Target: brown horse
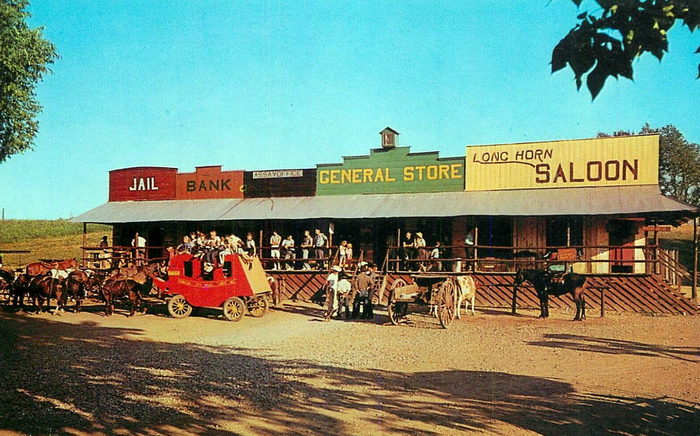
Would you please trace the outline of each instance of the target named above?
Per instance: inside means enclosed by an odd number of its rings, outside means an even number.
[[[102,285],[106,278],[106,275],[102,272],[94,272],[88,277],[88,281],[85,284],[84,288],[86,293],[94,296],[101,295],[101,289]]]
[[[105,301],[105,314],[108,316],[114,314],[114,300],[128,297],[131,304],[131,309],[128,316],[133,316],[137,308],[142,305],[142,300],[139,291],[139,284],[133,280],[127,279],[123,279],[107,278],[102,285],[102,295]]]
[[[73,270],[64,281],[64,285],[67,296],[72,297],[75,301],[75,311],[76,313],[80,311],[82,300],[85,296],[86,286],[89,280],[89,276],[85,271],[79,270]]]
[[[34,277],[30,283],[29,288],[29,293],[32,298],[34,305],[37,309],[37,313],[43,312],[44,300],[47,304],[47,309],[50,305],[50,298],[56,298],[57,304],[54,314],[64,310],[66,297],[64,290],[64,285],[61,280],[53,278],[49,275],[40,276]]]
[[[76,259],[68,259],[64,260],[49,262],[37,262],[31,263],[27,265],[25,270],[28,275],[33,276],[41,275],[49,273],[52,270],[66,270],[70,269],[74,270],[78,268],[78,263]]]
[[[142,305],[141,294],[147,294],[153,289],[153,279],[157,278],[161,272],[158,264],[154,263],[146,266],[138,266],[116,270],[111,273],[105,280],[102,286],[102,295],[105,301],[105,313],[110,316],[114,311],[114,300],[127,297],[131,304],[130,317],[135,313],[136,308]]]
[[[0,291],[11,290],[11,286],[15,279],[14,273],[13,271],[0,268]]]
[[[20,306],[20,309],[24,309],[24,299],[25,295],[29,292],[29,286],[32,280],[32,277],[26,274],[20,274],[13,282],[10,287],[10,291],[12,298],[12,306]]]
[[[513,292],[512,309],[514,314],[518,287],[526,281],[532,284],[536,291],[540,302],[540,318],[545,318],[549,317],[548,303],[549,303],[549,296],[560,296],[568,293],[572,298],[576,305],[576,310],[575,321],[581,321],[586,318],[585,309],[585,293],[587,281],[586,277],[580,274],[574,273],[566,273],[561,277],[561,281],[554,282],[553,275],[549,270],[524,269],[517,271],[513,285]]]

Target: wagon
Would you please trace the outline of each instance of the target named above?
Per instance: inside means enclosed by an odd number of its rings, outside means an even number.
[[[393,325],[397,325],[409,315],[409,305],[417,305],[426,306],[435,305],[438,319],[443,328],[449,327],[454,320],[456,314],[457,294],[457,285],[452,277],[440,275],[412,275],[412,283],[407,283],[404,279],[400,278],[395,279],[389,289],[387,308],[389,317]]]
[[[240,321],[246,311],[255,317],[263,317],[268,310],[271,288],[266,275],[258,258],[251,258],[233,254],[224,256],[224,264],[208,269],[203,261],[188,254],[180,254],[172,257],[168,265],[167,280],[154,279],[155,285],[166,299],[168,312],[173,318],[184,318],[191,314],[194,307],[213,308],[222,308],[224,317],[231,321]]]

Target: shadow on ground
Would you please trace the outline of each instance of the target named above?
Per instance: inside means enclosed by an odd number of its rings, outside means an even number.
[[[158,342],[149,341],[139,329],[111,328],[87,322],[78,325],[0,312],[0,382],[0,429],[35,434],[87,432],[111,434],[160,434],[178,432],[201,434],[232,432],[279,435],[315,433],[341,435],[374,432],[405,434],[440,434],[472,430],[494,432],[502,423],[544,434],[598,434],[603,433],[694,434],[700,424],[697,407],[660,398],[620,397],[578,394],[569,383],[549,379],[492,372],[457,370],[411,373],[326,366],[309,361],[287,360],[275,356],[273,351]],[[346,422],[353,415],[352,426]]]
[[[700,362],[700,348],[696,347],[677,347],[643,343],[639,342],[607,338],[598,338],[579,335],[567,334],[544,334],[544,340],[540,341],[529,342],[528,345],[546,347],[560,349],[568,349],[606,354],[621,354],[654,357],[668,358],[691,362]]]

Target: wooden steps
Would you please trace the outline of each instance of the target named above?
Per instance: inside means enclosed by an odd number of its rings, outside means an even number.
[[[652,275],[588,275],[589,287],[586,297],[588,310],[599,311],[601,302],[601,291],[604,291],[604,300],[605,310],[611,312],[624,312],[670,314],[698,314],[698,307],[662,280]],[[472,273],[479,288],[476,299],[476,306],[506,308],[511,308],[513,273]],[[268,273],[283,283],[281,290],[282,298],[308,301],[314,293],[323,287],[327,273],[318,271],[276,271]],[[517,307],[536,309],[540,306],[535,291],[531,286],[520,286],[518,294]],[[550,307],[562,309],[569,307],[575,309],[573,302],[568,295],[550,298]],[[410,283],[410,274],[389,273],[388,287],[399,277]]]

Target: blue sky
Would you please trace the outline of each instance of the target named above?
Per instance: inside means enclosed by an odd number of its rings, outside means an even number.
[[[661,63],[650,56],[635,63],[635,82],[609,80],[601,94],[593,103],[587,90],[576,91],[570,69],[550,74],[550,51],[575,23],[576,7],[569,0],[373,1],[243,1],[33,0],[31,24],[45,26],[45,35],[55,43],[61,56],[37,90],[44,109],[34,151],[15,156],[0,165],[0,204],[7,218],[53,218],[74,216],[107,201],[109,169],[140,165],[171,166],[188,171],[199,165],[223,165],[225,169],[260,169],[312,167],[317,163],[338,162],[343,155],[363,154],[380,143],[378,132],[387,125],[401,132],[400,145],[411,145],[413,151],[439,150],[444,157],[464,155],[465,145],[593,137],[598,131],[639,130],[646,121],[655,127],[674,123],[692,142],[700,142],[700,81],[696,81],[700,36],[676,25],[669,35],[670,51]]]

